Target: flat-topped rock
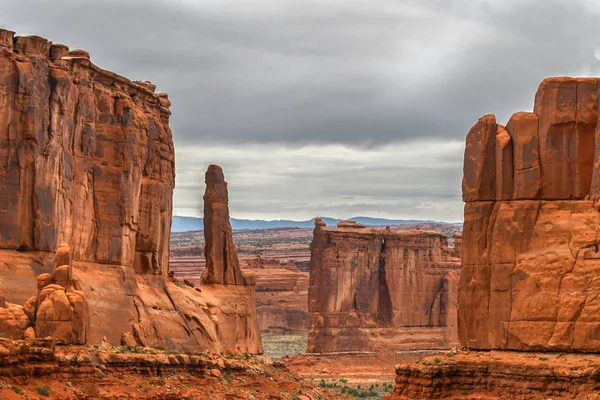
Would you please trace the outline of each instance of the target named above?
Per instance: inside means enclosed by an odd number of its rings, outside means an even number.
[[[13,40],[15,33],[15,32],[9,30],[1,29],[0,30],[0,47],[7,47],[12,49],[14,45],[14,41]]]
[[[446,236],[437,232],[416,230],[395,232],[390,229],[368,229],[351,224],[352,227],[327,228],[319,225],[315,227],[311,250],[309,293],[310,330],[308,344],[308,352],[320,353],[331,352],[422,349],[427,348],[445,348],[457,344],[455,309],[456,305],[459,261]]]
[[[358,223],[352,220],[346,220],[339,222],[337,225],[338,228],[365,228],[365,225]]]
[[[48,40],[38,36],[33,35],[31,36],[18,36],[14,37],[14,51],[24,54],[29,55],[33,55],[38,54],[44,56],[48,56],[51,44]]]

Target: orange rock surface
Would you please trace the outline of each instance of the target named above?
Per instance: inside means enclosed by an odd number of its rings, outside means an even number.
[[[4,400],[33,399],[55,399],[66,400],[95,399],[105,400],[140,399],[156,400],[277,399],[314,400],[321,399],[349,399],[331,390],[319,387],[318,383],[305,381],[280,362],[274,362],[266,357],[237,354],[218,355],[207,351],[188,354],[151,348],[103,345],[99,346],[57,346],[50,340],[22,340],[14,341],[0,338],[0,398]]]
[[[67,343],[129,343],[190,351],[206,348],[218,352],[227,350],[260,353],[262,348],[258,331],[253,287],[216,284],[206,285],[201,292],[187,286],[179,287],[167,277],[174,177],[174,151],[169,123],[170,103],[166,94],[154,93],[155,86],[148,82],[135,82],[94,65],[84,50],[69,51],[67,47],[36,36],[15,37],[13,32],[0,29],[0,214],[0,286],[7,304],[21,304],[37,337],[49,335]],[[20,325],[22,313],[10,305],[0,308],[0,330],[6,322],[12,329]],[[66,260],[59,250],[59,243],[71,248]],[[227,259],[235,258],[235,249],[224,248]],[[84,311],[86,302],[89,312],[86,318]]]
[[[278,259],[270,259],[259,257],[245,260],[244,271],[250,271],[255,274],[256,282],[257,316],[261,333],[305,333],[309,331],[308,298],[308,273],[300,271],[292,261],[282,265]]]
[[[205,242],[204,251],[206,262],[206,267],[203,273],[202,284],[246,285],[246,281],[240,269],[236,248],[233,239],[232,231],[229,216],[227,182],[225,182],[222,168],[217,165],[209,165],[205,178],[206,187],[204,195],[204,224]]]
[[[71,251],[69,246],[61,245],[55,254],[56,266],[52,275],[44,274],[37,277],[38,294],[27,301],[24,308],[30,317],[34,325],[34,334],[40,338],[51,337],[63,344],[86,344],[89,328],[89,310],[85,295],[76,279],[72,277]]]
[[[459,338],[462,344],[472,349],[544,350],[559,351],[600,351],[600,288],[598,284],[600,217],[597,209],[600,187],[598,146],[599,140],[597,94],[600,80],[588,78],[548,78],[541,83],[536,95],[533,113],[520,112],[513,115],[505,127],[497,124],[494,115],[483,116],[471,129],[467,137],[464,166],[463,195],[465,210],[462,266],[458,305]]]
[[[460,351],[426,357],[414,363],[401,363],[396,366],[396,385],[393,392],[384,398],[387,400],[428,399],[528,399],[532,400],[569,399],[591,400],[599,398],[598,388],[600,359],[599,355],[568,353],[545,353],[510,351]]]
[[[255,256],[251,257],[248,255],[240,257],[239,262],[243,274],[252,275],[256,282],[256,312],[259,329],[262,334],[284,333],[307,333],[309,329],[308,302],[308,273],[298,269],[297,264],[304,264],[289,259],[285,253],[279,258]],[[170,262],[170,269],[174,272],[176,277],[200,284],[200,278],[205,268],[205,259],[198,257],[171,257]]]
[[[459,261],[454,249],[448,246],[448,240],[446,236],[437,232],[425,231],[399,231],[368,229],[351,222],[340,223],[337,229],[328,228],[317,218],[311,250],[311,263],[309,293],[309,307],[311,322],[308,345],[308,352],[369,351],[383,349],[447,348],[457,343],[455,314]]]

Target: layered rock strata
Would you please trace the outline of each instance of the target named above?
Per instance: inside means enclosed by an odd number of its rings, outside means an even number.
[[[311,249],[311,264],[309,290],[309,308],[311,323],[308,345],[308,352],[372,351],[383,348],[388,349],[445,348],[456,344],[456,289],[458,278],[459,260],[454,255],[454,249],[448,246],[448,238],[440,233],[428,231],[400,231],[368,229],[350,221],[340,223],[337,229],[327,228],[321,220],[317,219]]]
[[[600,288],[598,284],[600,217],[599,210],[600,186],[600,129],[598,125],[598,89],[600,80],[589,78],[549,78],[542,82],[535,97],[534,112],[519,112],[513,115],[505,126],[499,125],[493,115],[485,115],[471,129],[467,137],[464,166],[463,195],[465,210],[462,268],[459,295],[458,316],[460,343],[472,349],[549,350],[556,351],[600,351]]]
[[[93,65],[87,52],[68,48],[36,36],[15,37],[13,32],[0,29],[0,193],[0,286],[8,303],[20,304],[37,295],[35,316],[29,318],[42,336],[71,337],[70,342],[97,344],[104,340],[116,344],[133,339],[137,344],[193,351],[199,348],[220,351],[228,349],[253,353],[262,352],[256,320],[253,288],[249,286],[210,285],[200,292],[184,285],[178,287],[168,277],[169,241],[174,180],[174,151],[169,123],[170,103],[166,94],[157,93],[150,82],[135,82]],[[78,329],[79,291],[90,309],[85,333]],[[57,251],[62,242],[70,247],[71,262],[65,272]],[[37,293],[41,281],[48,283]]]
[[[307,333],[309,329],[308,298],[308,274],[297,269],[294,263],[290,262],[283,265],[279,260],[259,257],[252,259],[246,260],[243,271],[250,271],[256,275],[257,317],[261,333],[265,334],[298,333]]]
[[[314,383],[303,380],[286,368],[283,364],[261,356],[218,355],[209,351],[184,353],[139,347],[133,348],[125,346],[115,347],[105,343],[99,346],[57,346],[53,340],[11,340],[0,338],[0,398],[4,400],[25,398],[34,399],[45,398],[67,400],[85,399],[92,400],[137,400],[166,399],[170,400],[195,399],[251,399],[262,400],[293,397],[299,400],[322,399],[348,399],[335,391],[319,387]]]
[[[401,364],[396,366],[396,385],[392,393],[385,398],[389,400],[414,399],[434,399],[438,398],[453,399],[473,398],[486,399],[531,399],[546,400],[550,398],[589,399],[596,397],[600,387],[600,356],[569,353],[544,353],[507,351],[467,352],[443,354],[431,356],[412,364]]]

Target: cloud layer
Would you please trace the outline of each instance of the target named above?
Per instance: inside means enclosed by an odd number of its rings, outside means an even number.
[[[507,119],[513,111],[530,110],[537,85],[544,77],[554,75],[586,75],[600,73],[600,64],[593,52],[600,47],[600,10],[595,0],[564,1],[554,0],[372,0],[172,1],[1,0],[0,25],[23,34],[34,34],[88,50],[97,64],[134,79],[151,80],[172,99],[172,125],[177,152],[176,213],[194,215],[202,211],[195,203],[203,191],[202,178],[190,174],[206,167],[205,160],[224,164],[231,183],[235,217],[300,218],[317,214],[345,217],[354,214],[383,215],[394,217],[425,217],[455,220],[461,219],[460,187],[461,145],[470,126],[484,113],[496,113],[500,122]],[[433,150],[414,159],[415,150]],[[328,157],[315,157],[320,151]]]

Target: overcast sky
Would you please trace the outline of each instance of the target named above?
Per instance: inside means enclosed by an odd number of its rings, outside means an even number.
[[[95,64],[135,80],[150,80],[170,95],[177,168],[174,214],[200,216],[202,212],[203,173],[209,163],[222,164],[229,182],[231,215],[238,218],[307,219],[317,215],[336,217],[364,216],[462,221],[460,186],[464,140],[470,126],[483,114],[493,113],[504,123],[514,111],[531,110],[536,87],[546,75],[600,75],[600,65],[594,52],[600,56],[600,0],[268,0],[162,0],[1,0],[0,26],[24,34],[36,34],[74,48],[86,48]]]

